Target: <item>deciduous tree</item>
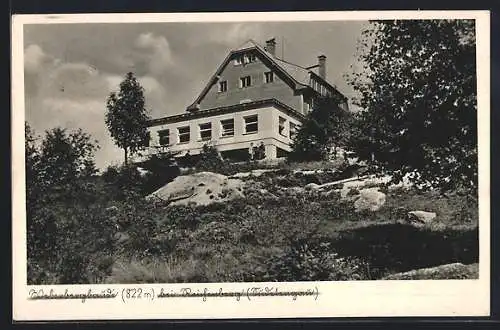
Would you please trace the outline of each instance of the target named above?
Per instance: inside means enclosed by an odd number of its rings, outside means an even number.
[[[145,140],[148,136],[147,131],[147,123],[149,117],[145,108],[145,103],[144,90],[137,80],[133,73],[129,72],[120,84],[120,89],[118,93],[112,92],[107,100],[107,111],[105,121],[111,135],[117,146],[124,150],[125,164],[128,165],[128,160],[129,152],[134,152],[140,149],[144,144]]]
[[[369,159],[373,156],[376,163],[393,172],[398,179],[407,174],[412,175],[415,182],[428,187],[439,187],[445,190],[457,188],[477,189],[477,124],[475,34],[474,20],[397,20],[393,21],[373,21],[365,31],[359,45],[358,66],[349,77],[351,83],[360,96],[356,101],[363,111],[359,116],[358,126],[360,134],[351,145],[362,159]]]
[[[336,97],[319,98],[315,106],[311,112],[307,115],[305,120],[298,132],[296,137],[292,145],[292,151],[288,156],[289,160],[294,161],[309,161],[324,160],[328,157],[330,150],[344,144],[346,140],[346,131],[351,114],[339,107],[339,101]]]

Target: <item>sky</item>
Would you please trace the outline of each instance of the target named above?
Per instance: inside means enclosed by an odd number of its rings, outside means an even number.
[[[26,120],[40,136],[46,130],[59,126],[72,130],[81,128],[99,142],[100,149],[95,154],[96,165],[100,169],[123,162],[123,151],[114,145],[105,125],[106,100],[110,93],[118,90],[118,86],[128,71],[133,72],[145,90],[146,106],[150,116],[154,118],[182,113],[193,101],[228,53],[250,39],[263,44],[268,39],[276,37],[278,42],[276,55],[284,54],[284,59],[302,66],[309,66],[317,63],[317,56],[323,54],[327,56],[327,79],[349,98],[355,94],[343,77],[355,63],[356,46],[362,31],[369,23],[364,21],[327,22],[299,22],[177,23],[124,23],[48,24],[24,25],[25,112]]]

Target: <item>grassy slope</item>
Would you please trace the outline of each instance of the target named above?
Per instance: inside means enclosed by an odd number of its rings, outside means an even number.
[[[306,194],[288,197],[279,187],[329,181],[323,177],[298,177],[284,172],[250,179],[255,181],[253,191],[247,191],[247,198],[223,204],[216,204],[205,207],[169,207],[153,211],[148,220],[155,224],[145,245],[134,244],[133,239],[124,243],[121,255],[115,262],[112,273],[106,281],[114,283],[157,282],[204,282],[282,280],[322,280],[335,279],[374,279],[417,268],[430,267],[453,262],[472,263],[477,262],[478,245],[477,236],[477,205],[466,197],[456,196],[445,197],[430,193],[422,194],[400,190],[388,193],[386,203],[381,210],[374,213],[354,213],[352,202],[341,201],[337,195]],[[404,215],[410,210],[424,210],[436,212],[438,216],[432,224],[417,228],[403,223]],[[265,197],[255,191],[266,188],[272,195]]]

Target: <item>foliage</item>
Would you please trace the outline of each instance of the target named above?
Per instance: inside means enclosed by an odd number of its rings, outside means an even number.
[[[40,143],[36,142],[37,136],[26,122],[25,135],[26,163],[26,177],[28,272],[30,283],[70,283],[99,282],[110,272],[109,257],[112,253],[115,228],[112,222],[104,214],[99,198],[106,195],[96,181],[93,153],[97,148],[89,135],[80,130],[68,133],[65,129],[57,128],[47,131]]]
[[[359,259],[340,257],[336,252],[332,251],[328,242],[316,242],[310,242],[300,241],[294,241],[290,247],[282,254],[274,256],[267,261],[269,268],[263,278],[274,281],[329,281],[352,280],[368,280],[372,279],[369,273],[369,269],[367,264]]]
[[[108,185],[114,199],[119,200],[123,200],[129,197],[135,196],[135,198],[140,198],[153,192],[171,181],[180,174],[180,170],[176,163],[172,153],[156,154],[151,156],[139,166],[134,164],[115,166],[110,166],[102,173],[102,178]]]
[[[426,193],[388,193],[387,207],[372,214],[355,214],[351,200],[341,200],[338,195],[309,191],[290,193],[283,186],[329,181],[337,175],[333,170],[298,175],[288,168],[251,177],[244,191],[246,197],[204,206],[188,205],[171,205],[149,202],[142,198],[149,174],[141,174],[135,166],[109,167],[101,176],[89,175],[84,171],[68,184],[52,184],[34,199],[31,191],[27,197],[36,202],[28,208],[28,278],[30,284],[85,283],[206,282],[255,281],[338,280],[372,279],[379,278],[392,272],[409,270],[413,266],[425,267],[448,262],[477,262],[477,201],[456,195],[443,196]],[[419,228],[395,223],[413,208],[426,210],[432,207],[438,214],[436,221],[444,226]],[[27,171],[37,183],[39,164],[42,143],[35,143],[35,135],[27,125],[26,134]],[[147,168],[162,171],[162,162]],[[167,154],[164,164],[170,165],[171,157]],[[207,155],[215,156],[214,150],[207,150]],[[230,167],[231,172],[242,169]]]
[[[360,45],[359,62],[363,65],[350,76],[350,82],[360,96],[356,101],[362,110],[353,129],[359,134],[349,142],[361,159],[369,160],[373,159],[384,168],[393,171],[397,180],[408,173],[413,175],[413,181],[428,187],[438,187],[445,191],[453,189],[477,190],[477,124],[476,73],[474,21],[470,20],[397,20],[393,21],[373,21],[368,29],[364,31]]]
[[[135,165],[121,165],[119,166],[108,166],[105,171],[103,171],[101,178],[106,184],[114,200],[124,200],[131,197],[140,198],[143,194],[143,187],[147,180],[142,176]]]
[[[199,160],[195,166],[196,169],[200,171],[215,171],[222,168],[225,165],[223,160],[219,154],[217,148],[208,144],[204,144],[202,148],[200,155]]]
[[[258,146],[254,146],[252,151],[253,153],[252,159],[255,160],[261,160],[265,158],[266,157],[265,152],[265,146],[263,142],[261,142]]]
[[[178,165],[174,157],[176,155],[169,151],[170,152],[158,153],[152,155],[140,166],[148,171],[148,173],[146,176],[147,180],[146,185],[142,190],[147,194],[154,191],[167,183],[171,181],[180,175],[180,170]]]
[[[85,177],[93,175],[97,172],[93,158],[93,154],[98,148],[97,141],[92,141],[91,136],[80,129],[76,131],[68,133],[66,129],[57,127],[51,130],[47,131],[41,145],[39,153],[38,172],[42,184],[46,186],[69,183],[78,178]]]
[[[149,119],[145,107],[144,90],[135,77],[133,73],[129,72],[120,84],[120,90],[118,94],[114,92],[110,94],[107,100],[107,111],[105,121],[111,135],[117,146],[124,150],[125,160],[126,165],[128,162],[128,156],[129,152],[134,152],[143,147],[145,142],[149,137],[147,130],[147,122]]]
[[[292,151],[288,155],[289,161],[319,161],[327,159],[330,149],[343,145],[348,131],[349,113],[339,107],[339,99],[332,97],[327,98],[320,98],[313,109],[307,116],[292,144]]]

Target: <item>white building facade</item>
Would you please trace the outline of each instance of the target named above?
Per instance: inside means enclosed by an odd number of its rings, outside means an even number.
[[[179,156],[199,154],[205,144],[214,145],[223,157],[239,159],[242,155],[252,153],[253,148],[262,144],[265,148],[265,158],[273,159],[285,156],[290,151],[293,140],[306,115],[314,106],[315,101],[320,97],[336,95],[340,98],[339,107],[347,109],[347,99],[326,81],[326,57],[322,55],[318,56],[318,64],[308,68],[301,67],[282,60],[275,56],[275,42],[272,38],[266,42],[266,47],[261,47],[257,43],[250,41],[238,49],[230,52],[193,103],[182,114],[154,119],[149,122],[149,143],[142,155],[146,157],[154,153],[170,151]],[[317,75],[311,70],[318,67]]]

